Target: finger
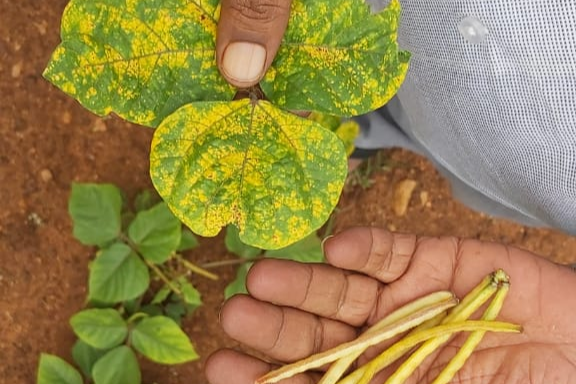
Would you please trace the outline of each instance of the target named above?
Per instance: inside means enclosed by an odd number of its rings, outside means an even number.
[[[283,306],[289,306],[324,317],[344,322],[353,326],[360,326],[364,323],[376,304],[381,284],[374,279],[363,275],[347,273],[342,270],[328,265],[318,264],[306,264],[282,260],[267,259],[259,262],[252,267],[247,278],[247,287],[251,295],[260,300]]]
[[[206,362],[204,370],[206,377],[211,384],[228,384],[232,383],[239,384],[253,384],[255,380],[275,368],[270,364],[250,356],[231,350],[220,350],[211,355]],[[307,374],[300,374],[284,381],[283,384],[312,384],[317,382],[319,377]]]
[[[329,263],[336,267],[363,273],[373,277],[384,283],[392,282],[402,276],[410,264],[411,259],[416,248],[416,235],[396,234],[378,228],[352,228],[324,241],[324,248],[325,254]]]
[[[288,23],[290,11],[291,0],[222,0],[220,18],[218,26],[216,45],[216,56],[219,69],[226,80],[237,87],[244,88],[257,84],[273,61]]]
[[[225,332],[234,339],[269,356],[274,359],[285,362],[291,362],[333,347],[347,341],[353,340],[356,336],[355,329],[342,323],[328,319],[321,318],[306,312],[291,308],[277,306],[259,301],[244,295],[239,295],[229,300],[224,306],[221,313],[221,324]]]

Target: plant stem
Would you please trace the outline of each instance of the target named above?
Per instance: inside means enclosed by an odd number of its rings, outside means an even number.
[[[232,266],[240,265],[243,264],[256,261],[262,259],[262,257],[256,257],[258,258],[250,259],[245,259],[241,258],[211,262],[202,264],[201,267],[205,269],[213,269],[221,267]]]
[[[174,257],[186,268],[192,272],[212,280],[216,281],[219,279],[218,275],[217,275],[206,270],[192,263],[185,259],[179,254],[175,254]]]
[[[143,258],[143,259],[146,264],[164,283],[175,293],[180,296],[184,296],[183,295],[181,291],[158,267],[151,262]]]

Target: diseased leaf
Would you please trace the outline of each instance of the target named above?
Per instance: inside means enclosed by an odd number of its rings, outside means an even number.
[[[226,300],[233,296],[239,294],[244,294],[248,293],[246,286],[246,278],[249,270],[254,263],[245,263],[240,265],[237,270],[235,279],[226,287],[224,294]]]
[[[409,53],[399,50],[397,43],[397,33],[400,10],[399,0],[392,0],[387,8],[377,13],[371,13],[370,7],[365,0],[295,0],[292,4],[290,21],[274,63],[260,84],[269,101],[284,108],[294,110],[312,110],[342,116],[352,116],[367,113],[383,105],[396,93],[404,79],[408,69]]]
[[[197,359],[198,357],[188,337],[172,319],[164,316],[155,316],[142,319],[133,329],[131,335],[131,341],[134,348],[152,361],[163,364],[179,364]]]
[[[336,135],[314,122],[278,109],[266,101],[254,101],[245,99],[231,102],[208,102],[191,104],[183,107],[166,119],[156,130],[151,149],[151,174],[154,185],[175,214],[196,233],[202,236],[216,236],[224,225],[233,224],[240,228],[240,238],[244,243],[260,248],[273,249],[285,246],[306,236],[324,223],[337,203],[347,172],[347,160],[343,144]]]
[[[342,141],[346,149],[347,156],[349,156],[353,153],[355,148],[354,144],[355,140],[359,134],[360,130],[358,123],[353,120],[344,120],[340,117],[332,115],[315,112],[313,112],[309,115],[309,119],[319,123],[336,134]]]
[[[165,0],[160,2],[153,0],[132,0],[128,1],[108,0],[70,0],[62,17],[61,36],[62,42],[55,51],[44,73],[45,77],[94,113],[104,115],[114,112],[128,121],[153,127],[157,126],[162,119],[184,104],[200,100],[231,100],[236,92],[228,85],[218,71],[215,60],[216,10],[219,0]]]
[[[119,189],[113,185],[107,184],[83,184],[73,183],[72,190],[68,205],[68,209],[74,225],[73,231],[76,238],[82,243],[88,245],[102,245],[114,239],[119,235],[121,228],[121,217],[122,197]]]
[[[87,309],[73,315],[69,321],[77,337],[94,348],[103,349],[113,348],[123,342],[127,335],[128,331],[127,324],[118,312],[113,309]]]
[[[259,248],[248,245],[243,243],[240,239],[239,235],[239,231],[237,227],[233,225],[230,225],[226,227],[225,244],[227,250],[242,258],[248,259],[252,259],[260,254],[262,250]]]
[[[122,243],[115,243],[110,247],[101,251],[90,265],[89,286],[89,299],[103,303],[112,304],[133,299],[143,294],[148,287],[149,283],[149,274],[147,266],[144,263],[128,246]]]
[[[79,372],[67,362],[57,356],[46,354],[41,354],[37,376],[37,384],[82,384],[83,382],[82,378]]]
[[[108,352],[95,363],[92,372],[95,384],[141,384],[141,373],[137,359],[132,349],[126,346],[120,346]]]
[[[140,254],[147,260],[157,264],[165,262],[178,247],[181,239],[181,223],[172,213],[165,203],[162,202],[147,210],[139,212],[134,220],[130,225],[128,229],[128,234],[130,238],[135,244]]]
[[[78,339],[74,345],[72,349],[72,355],[75,362],[77,366],[81,369],[83,374],[87,377],[92,379],[92,369],[95,363],[104,355],[109,351],[107,350],[101,350],[93,347],[83,342],[82,340]]]
[[[324,257],[322,248],[321,241],[315,233],[313,233],[305,238],[287,247],[280,249],[267,251],[265,254],[266,257],[276,258],[292,260],[309,263],[320,263],[324,261]]]

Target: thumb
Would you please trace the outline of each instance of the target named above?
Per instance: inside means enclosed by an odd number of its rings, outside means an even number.
[[[246,88],[257,84],[261,79],[271,64],[277,52],[289,19],[291,0],[222,0],[221,7],[221,14],[218,26],[216,45],[216,57],[218,66],[222,74],[231,84],[240,88]]]

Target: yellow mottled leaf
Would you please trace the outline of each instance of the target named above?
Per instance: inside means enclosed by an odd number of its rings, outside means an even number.
[[[155,132],[151,153],[151,174],[155,187],[177,216],[196,233],[205,236],[215,236],[225,225],[234,224],[240,229],[240,239],[247,244],[261,248],[274,249],[286,246],[305,237],[324,223],[337,203],[347,172],[346,153],[341,140],[329,130],[314,122],[278,109],[268,102],[245,99],[232,102],[200,102],[186,105],[164,120]]]
[[[377,13],[372,13],[365,0],[294,0],[288,27],[275,61],[260,85],[268,99],[278,105],[291,110],[311,110],[341,116],[352,116],[367,113],[383,105],[396,93],[404,79],[408,68],[409,54],[399,49],[397,42],[397,34],[401,8],[398,0],[391,0],[387,8]]]
[[[61,36],[62,42],[55,51],[44,73],[45,77],[94,113],[104,115],[114,112],[129,121],[154,127],[164,118],[184,104],[200,100],[232,100],[235,90],[223,80],[215,64],[216,13],[218,0],[94,0],[70,0],[62,17]]]

